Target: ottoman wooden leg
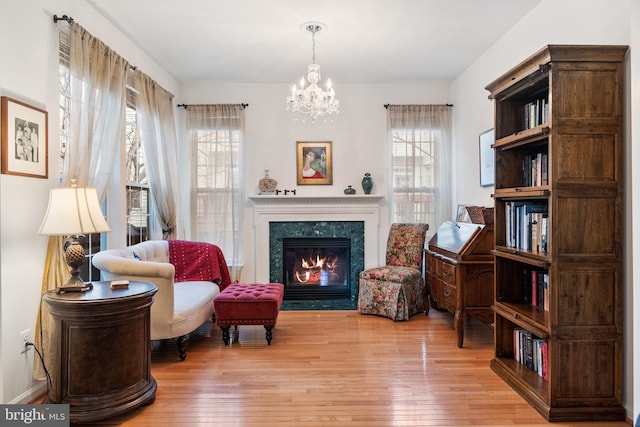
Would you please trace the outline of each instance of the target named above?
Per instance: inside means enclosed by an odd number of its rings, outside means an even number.
[[[227,345],[229,344],[229,332],[230,326],[220,326],[220,327],[222,331],[224,344]]]
[[[266,331],[266,339],[269,346],[271,343],[272,338],[272,334],[273,326],[271,325],[264,325],[264,327]]]

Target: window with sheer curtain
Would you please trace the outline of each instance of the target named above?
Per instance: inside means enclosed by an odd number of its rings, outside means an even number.
[[[242,150],[244,134],[244,106],[239,105],[196,105],[187,107],[187,131],[190,137],[193,169],[192,182],[192,204],[191,215],[192,233],[195,240],[212,243],[220,247],[224,254],[232,276],[233,281],[238,281],[242,263],[241,256],[241,229],[243,208],[242,204],[244,190],[241,179],[242,161]]]
[[[131,87],[127,87],[127,98],[125,132],[125,170],[126,192],[126,245],[133,245],[150,239],[150,228],[149,183],[146,164],[146,157],[139,130],[136,107],[136,91]]]
[[[389,180],[390,184],[391,216],[392,222],[428,223],[432,232],[443,221],[451,218],[450,173],[451,121],[450,106],[442,105],[388,105],[387,112],[389,143]]]

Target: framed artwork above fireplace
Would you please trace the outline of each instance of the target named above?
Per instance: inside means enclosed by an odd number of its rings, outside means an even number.
[[[297,153],[297,185],[332,185],[332,141],[318,141],[314,142],[302,141],[297,141],[296,145]]]

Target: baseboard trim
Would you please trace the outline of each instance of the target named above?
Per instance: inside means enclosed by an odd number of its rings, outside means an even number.
[[[9,404],[22,404],[37,403],[45,395],[47,390],[47,385],[45,380],[39,381],[30,388],[16,398],[9,402]]]

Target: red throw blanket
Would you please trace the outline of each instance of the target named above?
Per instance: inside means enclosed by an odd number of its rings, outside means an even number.
[[[219,285],[221,291],[231,283],[230,276],[224,255],[219,247],[209,243],[178,240],[168,240],[169,246],[169,255],[170,263],[174,265],[175,269],[175,276],[174,281],[179,282],[192,280],[197,281],[212,281]]]

